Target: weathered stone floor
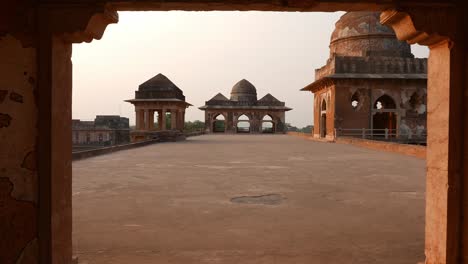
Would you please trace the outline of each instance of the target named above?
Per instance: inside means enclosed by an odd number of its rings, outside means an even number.
[[[112,264],[189,263],[256,264],[367,263],[412,264],[423,260],[425,161],[401,155],[374,151],[347,145],[313,142],[289,136],[241,135],[237,136],[207,135],[189,139],[185,142],[159,144],[73,162],[74,251],[80,258],[80,263]]]

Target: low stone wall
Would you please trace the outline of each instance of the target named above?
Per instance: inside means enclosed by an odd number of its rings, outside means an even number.
[[[350,144],[371,149],[379,150],[384,151],[398,153],[410,156],[419,157],[417,158],[426,159],[426,147],[418,145],[402,144],[392,142],[388,142],[372,140],[358,138],[346,137],[339,137],[335,139],[336,143],[346,144]]]
[[[74,152],[72,154],[72,160],[78,160],[92,157],[96,156],[110,153],[118,151],[130,149],[145,146],[152,144],[154,144],[160,142],[159,140],[150,140],[146,141],[134,143],[131,143],[123,145],[119,145],[115,146],[101,148],[97,149],[89,150]]]
[[[173,135],[169,133],[163,134],[165,133],[160,133],[160,138],[139,142],[120,145],[100,148],[96,149],[82,151],[72,152],[72,160],[78,160],[92,157],[112,153],[118,151],[130,149],[145,146],[162,142],[171,142],[185,140],[186,137],[192,137],[202,135],[205,133],[203,132],[190,132],[192,133],[187,133],[175,136],[170,136]]]
[[[199,131],[197,132],[193,132],[185,133],[185,135],[187,138],[190,137],[199,136],[205,134],[205,132],[203,131]]]
[[[349,137],[339,137],[332,141],[326,139],[322,139],[314,138],[312,134],[308,134],[296,132],[288,132],[288,136],[289,135],[300,137],[309,140],[324,142],[336,143],[345,144],[349,144],[361,147],[382,151],[397,153],[424,159],[426,158],[426,147],[424,146],[405,144],[401,144],[392,142],[388,142],[373,140],[357,138]]]
[[[311,140],[319,142],[334,142],[334,140],[332,140],[325,138],[317,138],[311,133],[292,132],[287,132],[288,136],[289,135],[300,137],[309,140]]]

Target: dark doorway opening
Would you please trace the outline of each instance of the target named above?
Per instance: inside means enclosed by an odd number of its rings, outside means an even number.
[[[320,124],[320,136],[321,138],[325,138],[327,133],[326,122],[326,113],[325,113],[321,115]]]

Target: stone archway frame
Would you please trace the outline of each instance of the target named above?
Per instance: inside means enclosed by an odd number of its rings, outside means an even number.
[[[260,121],[260,125],[259,130],[260,128],[260,133],[263,133],[263,123],[271,123],[272,125],[272,132],[273,134],[277,133],[277,126],[279,118],[275,115],[271,113],[268,113],[263,115]],[[272,119],[270,120],[265,120],[263,119],[267,116],[268,116]]]
[[[396,137],[400,136],[399,135],[399,131],[402,113],[402,109],[393,96],[387,93],[384,93],[375,99],[372,98],[371,103],[371,111],[370,126],[371,130],[370,134],[372,139],[374,135],[374,116],[378,113],[392,113],[396,114]],[[374,106],[378,100],[379,99],[385,95],[391,98],[391,99],[394,103],[396,107],[397,108],[391,109],[382,109],[380,110],[375,108]]]
[[[252,128],[253,116],[251,114],[243,112],[240,112],[236,113],[235,117],[234,121],[235,119],[234,125],[235,123],[235,130],[237,134],[238,128],[239,121],[240,122],[248,122],[249,124],[249,133],[253,133]],[[248,119],[249,120],[240,119],[238,118],[245,115]]]
[[[461,179],[464,175],[462,162],[463,156],[464,129],[458,129],[467,122],[463,119],[464,90],[466,83],[461,66],[466,55],[463,45],[455,45],[452,39],[456,39],[462,32],[460,28],[448,38],[434,32],[450,33],[447,28],[454,28],[460,23],[450,18],[451,11],[461,18],[463,10],[444,10],[443,1],[440,8],[434,6],[432,12],[417,11],[420,6],[406,7],[402,1],[399,5],[408,13],[392,10],[384,11],[381,17],[383,23],[394,28],[399,39],[430,46],[428,98],[428,128],[430,132],[428,136],[426,222],[426,263],[436,263],[453,264],[458,263],[464,232],[461,228],[462,200]],[[49,11],[44,6],[37,11],[38,33],[41,37],[36,44],[38,65],[38,76],[37,89],[41,94],[37,101],[40,120],[38,127],[39,139],[37,145],[38,156],[39,194],[39,249],[40,263],[68,263],[71,258],[71,166],[68,150],[68,136],[67,131],[72,129],[69,118],[71,111],[71,43],[88,42],[102,37],[107,23],[116,23],[117,17],[111,19],[107,16],[92,19],[97,14],[112,13],[111,9],[90,4],[77,4],[64,13],[62,9],[53,9],[52,3]],[[314,1],[278,1],[277,10],[308,11],[366,10],[364,9],[382,10],[383,4],[373,4],[363,1],[354,3],[320,0]],[[135,5],[135,9],[147,10],[156,9],[161,5],[172,6],[167,3],[146,1],[141,8],[136,1],[121,1],[130,7]],[[272,9],[273,4],[259,4],[238,9],[247,10],[265,10]],[[172,3],[176,6],[186,5],[202,10],[197,4],[185,3]],[[219,3],[205,10],[224,9]],[[440,17],[438,11],[446,20],[428,21],[433,17]],[[387,7],[397,4],[388,2]],[[234,7],[243,7],[242,3]]]
[[[228,130],[227,125],[227,115],[224,115],[226,114],[219,112],[217,112],[213,114],[211,119],[210,122],[210,128],[211,132],[215,133],[214,128],[214,124],[218,121],[223,121],[224,123],[224,133],[227,133]],[[221,115],[222,117],[223,115],[224,120],[217,120],[216,118]]]

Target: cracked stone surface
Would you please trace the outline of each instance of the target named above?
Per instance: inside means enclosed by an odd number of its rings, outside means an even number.
[[[281,203],[284,199],[281,195],[277,194],[266,194],[268,195],[251,196],[247,196],[235,197],[231,199],[231,202],[236,203],[255,204],[276,205]]]
[[[315,142],[285,135],[205,135],[182,142],[158,144],[73,162],[73,224],[74,254],[79,257],[80,263],[105,264],[199,263],[246,264],[263,263],[300,264],[321,263],[398,264],[417,263],[424,259],[424,211],[425,161],[407,156],[365,149],[349,145]],[[257,202],[279,197],[261,195],[281,195],[282,203],[271,205]],[[235,197],[248,201],[253,198],[254,203],[235,203],[230,200]]]

